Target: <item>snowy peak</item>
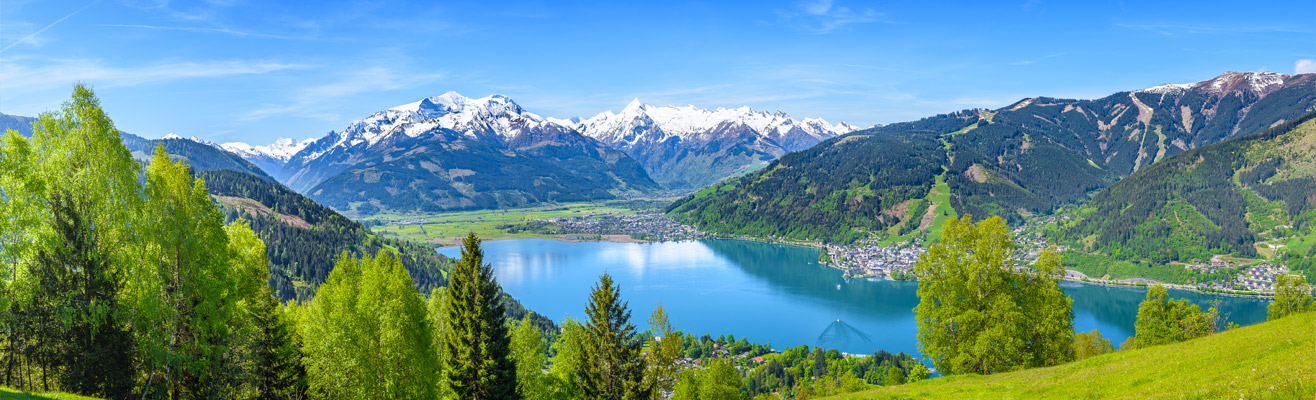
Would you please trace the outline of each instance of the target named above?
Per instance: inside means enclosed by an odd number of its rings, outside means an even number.
[[[1264,96],[1282,87],[1291,76],[1286,74],[1271,72],[1227,72],[1214,78],[1194,83],[1176,84],[1165,84],[1142,90],[1138,92],[1161,94],[1176,94],[1196,90],[1209,94],[1218,95],[1229,93],[1246,92],[1260,96]]]
[[[436,130],[447,129],[469,137],[484,140],[506,140],[516,137],[526,131],[553,125],[570,126],[558,122],[547,120],[537,115],[527,112],[511,99],[501,95],[492,95],[481,98],[468,98],[453,91],[390,108],[353,122],[340,133],[336,134],[337,139],[328,147],[304,156],[309,159],[317,158],[333,148],[353,147],[361,145],[372,146],[387,138],[403,135],[413,138],[435,134]]]
[[[246,143],[238,142],[234,142],[219,144],[218,147],[238,155],[249,160],[253,158],[263,157],[284,162],[288,161],[293,155],[315,142],[315,139],[307,139],[299,141],[289,138],[278,138],[271,145],[255,146]]]
[[[722,108],[711,110],[699,108],[693,105],[681,106],[654,106],[643,103],[638,99],[634,99],[619,112],[606,111],[586,120],[581,121],[577,126],[584,134],[611,144],[625,137],[632,137],[631,133],[636,128],[643,128],[665,137],[675,136],[687,139],[704,134],[728,123],[745,125],[764,137],[774,138],[786,135],[803,135],[822,140],[855,130],[854,126],[847,124],[832,125],[820,118],[794,119],[782,111],[770,112],[753,110],[747,106],[732,109]],[[664,139],[660,137],[651,139]]]

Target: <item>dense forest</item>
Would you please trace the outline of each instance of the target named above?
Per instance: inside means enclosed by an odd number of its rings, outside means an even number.
[[[1250,88],[1254,74],[1228,73],[1189,89],[1122,92],[1091,100],[1028,98],[998,110],[968,110],[874,128],[819,144],[811,149],[787,155],[758,173],[716,184],[677,202],[670,210],[685,221],[716,233],[770,237],[774,236],[845,243],[858,239],[902,216],[898,209],[881,208],[892,216],[878,219],[869,207],[837,207],[867,192],[884,199],[912,199],[901,194],[911,187],[928,187],[944,165],[954,211],[980,218],[1001,216],[1012,224],[1022,223],[1026,215],[1045,214],[1086,202],[1092,194],[1141,169],[1191,149],[1242,136],[1297,118],[1316,105],[1316,75],[1297,75],[1262,93]],[[900,140],[869,141],[866,146],[850,146],[854,151],[832,151],[850,137],[926,135],[945,142],[949,153],[930,175],[917,168],[924,182],[894,180],[887,187],[882,180],[851,176],[842,167],[869,171],[889,168],[894,161],[881,155],[912,154],[917,160],[899,166],[909,168],[927,158]],[[1267,182],[1252,189],[1266,198],[1302,195],[1302,182]],[[788,177],[771,183],[778,194],[760,188],[777,173]],[[827,175],[844,175],[832,178],[818,178]]]
[[[1058,239],[1075,242],[1092,237],[1091,250],[1121,259],[1148,260],[1156,262],[1207,260],[1217,253],[1257,257],[1256,243],[1261,240],[1312,234],[1314,217],[1311,195],[1316,189],[1310,166],[1316,165],[1316,154],[1309,142],[1316,133],[1315,113],[1310,113],[1256,134],[1191,150],[1148,167],[1095,195],[1091,201],[1074,213],[1080,220],[1056,235]],[[1291,268],[1313,272],[1302,263],[1296,263]]]
[[[898,135],[864,133],[847,135],[826,141],[808,150],[789,154],[775,161],[760,172],[729,180],[681,199],[671,205],[667,211],[684,221],[709,231],[752,236],[850,242],[867,236],[867,232],[877,231],[898,223],[908,214],[888,212],[904,202],[925,197],[946,161],[946,151],[933,132],[914,132]]]

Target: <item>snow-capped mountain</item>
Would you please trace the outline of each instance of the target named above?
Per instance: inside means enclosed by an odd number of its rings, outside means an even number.
[[[284,174],[285,167],[289,159],[295,154],[316,141],[313,139],[298,140],[287,138],[280,138],[268,145],[252,145],[240,142],[231,142],[220,144],[206,141],[202,142],[238,155],[263,169],[281,181],[288,177]]]
[[[555,120],[561,124],[570,126],[639,160],[658,182],[677,188],[697,188],[728,177],[757,169],[786,153],[806,149],[824,140],[860,129],[844,122],[833,125],[820,118],[794,119],[780,111],[773,113],[752,110],[748,107],[703,109],[692,106],[654,106],[645,104],[635,99],[618,112],[606,111],[586,120]]]
[[[497,95],[473,99],[451,92],[377,112],[304,146],[289,158],[280,175],[286,176],[285,184],[341,211],[351,203],[369,201],[389,208],[437,210],[521,205],[544,201],[570,201],[612,197],[615,192],[632,190],[647,191],[657,187],[636,161],[582,134],[571,128],[526,111],[509,98]]]
[[[316,141],[315,139],[307,139],[299,141],[289,138],[279,138],[269,145],[251,145],[240,142],[230,142],[217,145],[224,149],[244,157],[244,158],[259,157],[282,161],[285,162],[302,149]]]
[[[1165,84],[1138,91],[1140,92],[1159,94],[1178,94],[1190,91],[1199,91],[1210,94],[1220,95],[1230,93],[1247,93],[1263,97],[1283,87],[1285,82],[1293,77],[1286,74],[1271,72],[1227,72],[1214,78],[1194,83],[1180,84]]]

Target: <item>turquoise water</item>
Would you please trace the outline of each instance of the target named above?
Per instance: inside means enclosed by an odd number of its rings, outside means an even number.
[[[843,278],[841,271],[819,265],[817,249],[737,240],[712,240],[656,243],[566,242],[538,239],[485,242],[485,261],[493,265],[500,285],[525,305],[559,322],[566,317],[582,319],[590,290],[604,271],[612,274],[632,312],[632,321],[639,329],[646,329],[648,316],[661,300],[676,328],[692,334],[731,334],[781,349],[800,345],[821,346],[851,353],[870,353],[880,350],[917,354],[916,326],[912,309],[917,305],[916,283]],[[1102,286],[1063,282],[1062,287],[1074,301],[1076,331],[1098,329],[1117,346],[1132,334],[1138,306],[1145,296],[1145,289]],[[1218,299],[1229,320],[1244,325],[1265,321],[1267,301],[1171,290],[1171,297],[1183,297],[1202,305]],[[439,249],[439,253],[459,258],[458,248]]]

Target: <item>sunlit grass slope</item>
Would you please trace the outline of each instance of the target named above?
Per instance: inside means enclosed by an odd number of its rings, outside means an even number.
[[[1119,398],[1141,399],[1154,398],[1213,399],[1316,399],[1316,314],[1307,313],[1257,325],[1239,328],[1191,341],[1130,351],[1119,352],[1064,365],[986,376],[956,376],[932,379],[912,384],[882,388],[833,397],[829,399],[942,399],[951,398],[988,399],[1088,399]]]

